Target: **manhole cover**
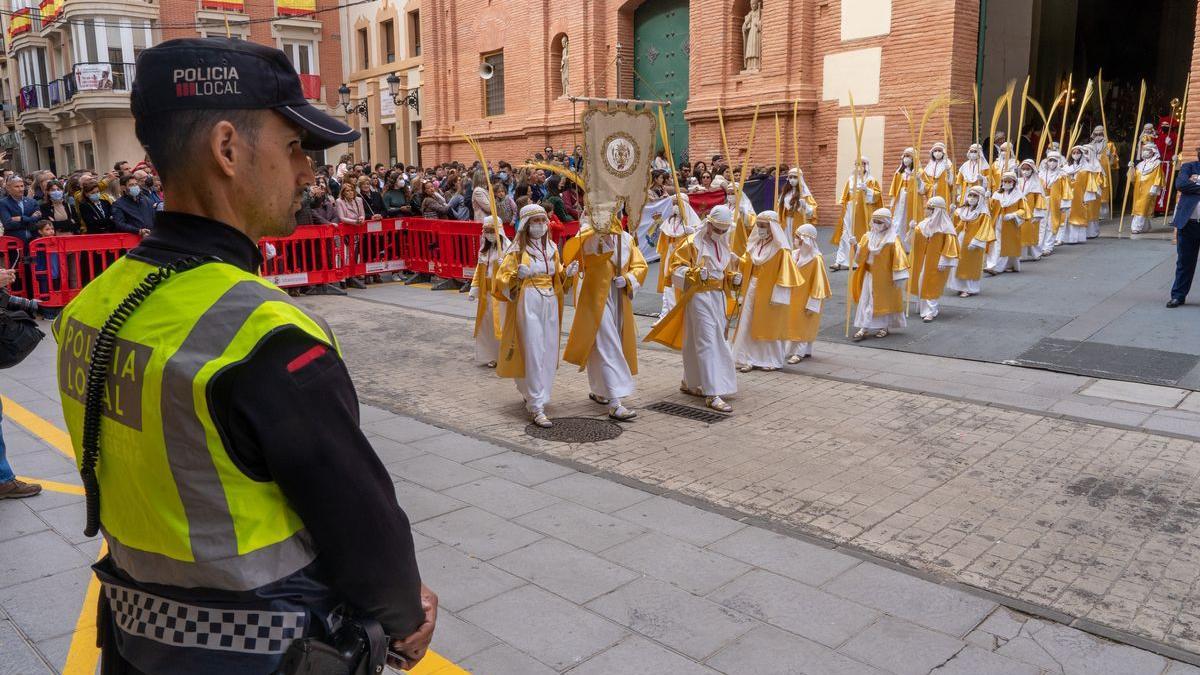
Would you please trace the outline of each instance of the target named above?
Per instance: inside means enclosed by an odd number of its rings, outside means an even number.
[[[728,419],[728,415],[709,410],[663,401],[650,404],[646,409],[706,423],[713,423]]]
[[[569,443],[588,443],[612,440],[618,437],[623,431],[622,427],[616,423],[600,419],[581,417],[566,417],[564,418],[552,418],[554,426],[550,428],[544,428],[531,424],[526,427],[525,431],[527,435],[544,440]]]

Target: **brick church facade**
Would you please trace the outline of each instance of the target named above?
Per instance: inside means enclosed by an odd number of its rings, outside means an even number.
[[[552,3],[528,0],[423,0],[426,97],[420,141],[424,163],[472,158],[459,133],[468,133],[481,140],[490,160],[522,161],[547,145],[567,149],[579,142],[575,122],[582,109],[564,97],[560,72],[564,35],[568,51],[568,95],[672,100],[673,147],[685,147],[692,162],[722,153],[717,108],[723,112],[733,162],[740,162],[755,104],[762,104],[751,164],[774,163],[774,117],[777,113],[784,127],[784,162],[792,163],[792,102],[797,102],[801,165],[817,200],[826,205],[821,222],[831,224],[838,183],[847,175],[855,153],[849,92],[865,122],[862,148],[885,187],[903,149],[913,143],[904,109],[918,119],[930,99],[945,94],[966,104],[951,107],[955,160],[961,162],[973,134],[972,94],[981,53],[981,16],[1002,32],[1004,16],[1030,16],[1045,0],[1017,0],[1007,3],[972,0],[761,0],[761,59],[757,68],[747,68],[743,52],[743,19],[752,9],[752,0],[600,0]],[[923,146],[944,138],[940,113],[927,130]],[[987,127],[996,87],[984,84],[983,127]],[[1027,55],[1019,73],[1003,73],[992,78],[1021,78],[1032,68]],[[495,66],[492,80],[479,77],[481,62]],[[1039,38],[1024,27],[1024,51]],[[1196,19],[1189,14],[1188,35]]]

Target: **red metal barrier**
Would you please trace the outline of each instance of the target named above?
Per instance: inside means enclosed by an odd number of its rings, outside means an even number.
[[[481,228],[477,222],[451,221],[435,221],[438,228],[438,248],[435,266],[437,276],[449,279],[469,280],[473,278],[477,263],[481,237]]]
[[[258,244],[264,260],[260,270],[261,276],[282,288],[315,285],[340,282],[346,278],[342,252],[338,250],[338,225],[301,225],[291,236],[284,238],[263,238]]]
[[[23,262],[28,262],[28,260],[22,260],[22,252],[24,248],[24,241],[19,238],[11,236],[0,236],[0,253],[3,257],[2,263],[4,267],[15,270],[16,278],[7,290],[10,295],[29,298],[28,291],[29,269],[27,265],[19,264]]]
[[[100,234],[90,235],[45,237],[32,241],[29,246],[29,263],[32,269],[32,283],[29,289],[30,296],[48,307],[62,307],[71,301],[83,287],[140,242],[140,237],[132,234]]]
[[[403,253],[406,266],[408,270],[419,273],[432,274],[438,274],[439,248],[440,244],[438,234],[440,227],[446,223],[459,221],[440,221],[417,218],[411,218],[402,220],[403,234]]]
[[[368,221],[360,225],[341,225],[342,237],[349,240],[348,249],[354,252],[354,261],[347,271],[347,276],[360,276],[408,270],[405,230],[404,222],[398,219],[387,219],[378,221]]]

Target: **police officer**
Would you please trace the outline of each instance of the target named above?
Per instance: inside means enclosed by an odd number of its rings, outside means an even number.
[[[153,233],[84,289],[55,322],[64,413],[89,494],[89,527],[100,526],[110,553],[93,567],[102,583],[99,623],[103,673],[275,673],[292,643],[302,638],[335,641],[343,627],[372,618],[387,632],[391,665],[408,669],[425,655],[436,620],[437,598],[420,581],[408,519],[397,503],[390,477],[359,427],[358,400],[335,338],[321,319],[292,303],[280,289],[258,277],[260,237],[290,235],[302,195],[314,177],[304,152],[355,141],[359,133],[306,103],[297,73],[281,51],[236,39],[176,39],[142,52],[131,97],[136,134],[160,175],[171,211],[157,213]]]

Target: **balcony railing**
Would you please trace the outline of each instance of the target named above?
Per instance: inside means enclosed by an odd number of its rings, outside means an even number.
[[[319,100],[321,97],[322,86],[320,76],[313,74],[300,74],[299,76],[304,97],[310,100]]]
[[[48,108],[48,97],[45,85],[34,84],[21,87],[17,101],[17,106],[18,112],[24,112],[35,109],[43,109]]]
[[[135,76],[135,65],[131,63],[88,62],[76,64],[73,69],[73,83],[75,91],[80,93],[102,91],[129,92]]]

